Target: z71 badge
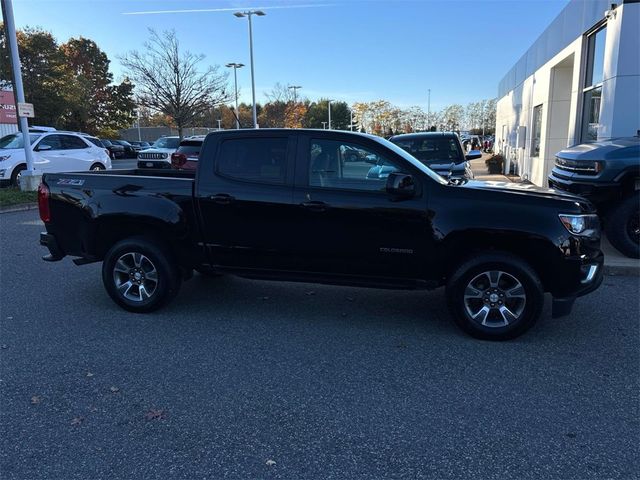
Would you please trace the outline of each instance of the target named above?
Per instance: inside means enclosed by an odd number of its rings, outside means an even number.
[[[82,186],[85,182],[85,180],[79,179],[59,179],[57,183],[57,185],[63,185]]]

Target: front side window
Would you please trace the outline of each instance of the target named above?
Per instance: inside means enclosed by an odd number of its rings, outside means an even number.
[[[63,147],[61,135],[48,135],[41,140],[37,146],[38,150],[45,146],[49,146],[51,150],[59,150],[63,149]]]
[[[368,148],[346,142],[320,139],[312,139],[310,149],[309,186],[337,189],[373,191],[385,191],[386,181],[390,173],[400,171],[397,165]]]
[[[287,152],[288,139],[284,137],[278,138],[246,138],[223,140],[217,160],[217,171],[220,175],[239,180],[263,183],[284,184],[286,180]]]
[[[531,153],[531,157],[539,157],[540,155],[541,134],[542,122],[542,105],[537,105],[539,106],[534,107],[533,114],[532,138]]]
[[[582,128],[581,136],[582,142],[593,142],[597,141],[598,134],[601,100],[603,76],[606,33],[606,27],[588,36],[587,41],[586,72],[583,93],[583,105]]]

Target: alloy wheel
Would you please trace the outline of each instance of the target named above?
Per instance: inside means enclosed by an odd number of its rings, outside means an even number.
[[[113,271],[113,278],[118,293],[128,300],[139,303],[151,298],[157,289],[158,285],[158,274],[155,266],[151,260],[143,254],[136,252],[128,252],[119,257],[114,266]]]
[[[526,304],[526,292],[521,282],[514,275],[498,270],[484,271],[473,278],[467,285],[464,292],[464,304],[467,315],[475,322],[483,326],[495,328],[509,325],[519,320],[524,312]]]

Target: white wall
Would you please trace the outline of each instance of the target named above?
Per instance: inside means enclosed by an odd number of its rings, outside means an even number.
[[[503,81],[515,86],[498,100],[496,122],[496,148],[505,155],[508,164],[515,161],[520,175],[538,185],[546,186],[546,180],[558,151],[579,142],[581,133],[583,88],[585,64],[583,55],[586,51],[586,37],[582,35],[565,44],[563,49],[548,44],[565,40],[560,27],[553,27],[544,32],[547,38],[538,40],[536,44],[544,40],[547,45],[547,51],[558,51],[546,62],[525,78],[526,67],[521,59]],[[607,21],[606,47],[600,120],[599,139],[635,135],[640,126],[640,43],[638,35],[640,31],[640,3],[620,5],[616,10],[616,16]],[[540,156],[531,158],[533,109],[536,105],[542,105],[542,118]],[[524,148],[517,148],[515,141],[518,126],[526,126],[526,143]],[[572,22],[567,10],[562,16],[566,25]],[[603,18],[604,9],[599,15]]]

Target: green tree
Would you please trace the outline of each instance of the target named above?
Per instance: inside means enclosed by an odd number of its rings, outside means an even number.
[[[321,99],[317,102],[313,102],[308,105],[303,124],[308,128],[323,128],[323,122],[328,122],[328,101],[325,99]],[[351,120],[350,116],[351,112],[346,102],[332,102],[331,107],[331,112],[332,128],[340,130],[348,130]]]
[[[66,106],[65,98],[69,89],[67,70],[64,57],[55,39],[50,33],[40,29],[29,28],[17,32],[17,41],[21,59],[22,75],[26,101],[34,104],[35,116],[30,123],[38,125],[52,126],[58,128],[63,128]],[[5,80],[12,78],[12,74],[7,43],[3,24],[0,33],[0,79]]]
[[[110,61],[105,53],[92,40],[81,37],[71,39],[59,47],[65,58],[70,78],[71,87],[67,89],[67,111],[65,117],[65,128],[109,136],[116,134],[118,130],[130,126],[135,118],[135,104],[133,100],[133,86],[128,79],[117,85],[112,85],[113,77],[109,70]]]

